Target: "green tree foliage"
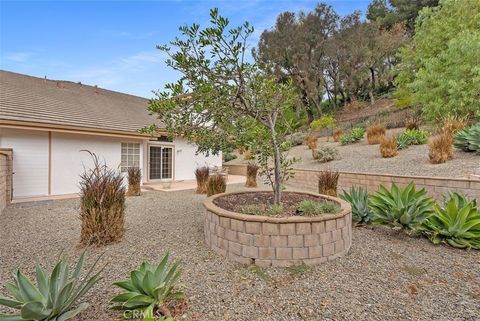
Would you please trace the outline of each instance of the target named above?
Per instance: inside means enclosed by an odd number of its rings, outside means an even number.
[[[434,7],[438,5],[438,0],[374,0],[368,5],[367,15],[367,19],[380,23],[382,27],[389,28],[398,23],[404,23],[411,35],[413,33],[415,26],[415,21],[421,9],[425,7]]]
[[[261,164],[266,172],[271,174],[270,179],[275,195],[275,202],[280,204],[282,183],[287,177],[286,168],[290,161],[283,154],[287,148],[286,139],[290,126],[284,115],[285,111],[289,110],[294,103],[296,95],[290,81],[279,82],[277,78],[269,75],[257,63],[246,60],[247,42],[254,29],[246,22],[240,26],[229,29],[229,20],[219,15],[217,9],[211,9],[211,26],[202,29],[196,24],[180,27],[182,39],[177,38],[168,45],[157,47],[169,55],[167,65],[182,74],[179,82],[167,84],[164,91],[156,92],[157,98],[151,100],[149,111],[157,115],[165,123],[168,130],[172,135],[180,135],[197,144],[199,152],[216,153],[229,146],[244,146],[255,152],[263,160]]]
[[[416,32],[411,43],[402,50],[400,54],[402,62],[399,66],[401,71],[397,80],[399,88],[397,92],[397,97],[402,103],[409,102],[422,106],[425,114],[431,121],[448,115],[480,117],[480,60],[480,1],[474,0],[459,1],[451,0],[440,1],[438,8],[426,8],[421,11],[417,21]]]

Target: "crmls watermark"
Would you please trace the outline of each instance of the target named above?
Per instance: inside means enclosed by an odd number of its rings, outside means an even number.
[[[123,318],[126,320],[131,319],[141,319],[148,318],[152,319],[155,317],[159,317],[162,315],[159,313],[154,313],[150,310],[125,310],[123,314]]]

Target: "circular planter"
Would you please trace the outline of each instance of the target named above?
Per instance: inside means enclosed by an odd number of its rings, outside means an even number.
[[[206,210],[204,230],[206,244],[213,250],[219,254],[244,264],[254,264],[260,266],[290,266],[302,264],[310,265],[317,264],[343,256],[347,253],[351,245],[352,229],[350,204],[338,198],[329,196],[303,192],[294,192],[297,193],[306,194],[338,203],[341,207],[341,212],[336,214],[327,214],[315,217],[309,217],[293,216],[282,218],[241,214],[220,208],[214,203],[215,199],[226,195],[257,192],[236,192],[219,194],[207,198],[204,202]]]

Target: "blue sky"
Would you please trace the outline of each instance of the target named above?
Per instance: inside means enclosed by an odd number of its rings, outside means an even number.
[[[152,90],[162,89],[166,82],[176,81],[178,76],[164,64],[165,56],[154,47],[158,44],[166,44],[179,34],[178,27],[185,24],[199,23],[204,26],[208,21],[210,8],[218,7],[222,15],[228,17],[234,27],[247,19],[255,28],[255,33],[252,39],[252,44],[256,43],[262,31],[273,26],[277,15],[284,11],[312,10],[318,1],[298,0],[236,0],[212,1],[208,0],[186,1],[179,0],[173,1],[8,1],[0,0],[0,69],[53,79],[70,80],[145,97],[152,97]],[[370,0],[327,0],[339,14],[344,15],[356,10],[365,11]]]

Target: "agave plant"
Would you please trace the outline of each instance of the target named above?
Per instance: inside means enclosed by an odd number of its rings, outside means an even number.
[[[351,204],[352,210],[352,220],[357,224],[368,224],[372,223],[373,213],[369,206],[369,202],[368,195],[367,191],[362,187],[356,188],[353,185],[350,189],[350,192],[343,190],[343,194],[340,197]]]
[[[480,122],[468,128],[465,128],[457,132],[454,137],[455,143],[454,141],[454,146],[467,152],[475,152],[480,155]]]
[[[480,212],[477,207],[476,200],[469,201],[466,197],[457,193],[452,193],[444,205],[435,204],[435,213],[427,219],[422,226],[422,230],[434,244],[438,244],[442,242],[446,243],[454,247],[461,248],[475,249],[480,250]]]
[[[402,189],[393,183],[390,191],[382,185],[376,193],[370,196],[370,206],[374,213],[374,218],[373,222],[379,224],[386,224],[391,226],[404,228],[410,232],[415,230],[427,218],[433,213],[433,208],[434,200],[426,196],[427,192],[424,188],[416,192],[415,185],[412,183]]]
[[[129,279],[123,281],[115,282],[115,285],[126,291],[117,295],[110,301],[116,304],[112,309],[119,310],[135,310],[140,311],[143,316],[143,320],[153,320],[153,315],[158,311],[166,317],[171,317],[170,312],[165,303],[171,299],[182,299],[184,296],[182,292],[174,290],[175,284],[181,273],[177,269],[181,262],[177,260],[169,266],[167,266],[169,255],[168,252],[157,266],[152,265],[146,262],[142,263],[139,268],[131,272]]]
[[[37,262],[36,267],[36,286],[22,273],[18,269],[13,275],[14,282],[4,284],[12,298],[0,297],[0,305],[12,308],[19,311],[14,314],[0,314],[0,321],[42,320],[47,321],[53,320],[58,321],[63,321],[71,319],[90,306],[86,303],[76,304],[81,297],[95,284],[101,279],[101,274],[103,268],[94,274],[94,270],[101,256],[99,256],[84,278],[80,278],[84,262],[84,252],[77,263],[72,275],[69,275],[69,267],[68,258],[63,258],[59,259],[50,276],[48,278],[44,270]]]

